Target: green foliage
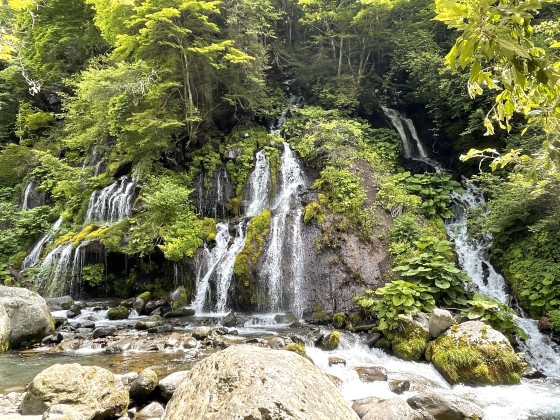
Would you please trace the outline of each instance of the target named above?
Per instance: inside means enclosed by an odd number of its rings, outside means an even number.
[[[359,213],[366,198],[366,194],[362,179],[349,169],[338,169],[332,166],[328,166],[321,172],[321,176],[312,186],[312,188],[319,189],[325,194],[322,197],[323,202],[320,204],[328,204],[329,208],[335,213],[346,215],[355,220],[359,217]]]
[[[511,339],[514,335],[518,335],[524,339],[528,338],[527,334],[519,327],[515,324],[514,317],[514,311],[508,306],[495,299],[479,294],[474,294],[473,299],[467,301],[469,307],[465,309],[461,312],[461,316],[473,320],[480,320],[488,324],[497,330],[502,332]]]
[[[326,221],[326,215],[324,210],[322,206],[317,202],[313,201],[305,206],[304,213],[304,223],[316,223],[320,224]]]
[[[81,279],[89,284],[93,286],[97,286],[104,282],[105,278],[105,268],[103,264],[90,264],[92,265],[87,265],[82,268],[81,275]]]
[[[346,316],[344,312],[339,312],[334,314],[332,319],[333,325],[335,328],[339,329],[343,328],[346,322]]]
[[[412,283],[400,280],[395,280],[374,291],[366,290],[364,296],[357,296],[354,298],[359,307],[367,314],[376,316],[379,321],[378,327],[385,335],[390,334],[400,327],[403,322],[410,322],[414,314],[423,311],[429,312],[434,308],[435,304],[431,288],[421,284]],[[376,299],[374,295],[381,296],[381,299]]]
[[[548,316],[552,327],[555,331],[560,332],[560,309],[553,309],[548,312]]]
[[[400,174],[395,175],[393,179],[405,189],[408,194],[417,196],[421,199],[420,212],[428,217],[439,216],[443,218],[447,218],[452,216],[452,212],[450,208],[451,202],[450,194],[453,192],[462,192],[461,185],[452,179],[450,175],[445,173],[427,173],[411,175],[408,171]]]
[[[407,257],[405,256],[397,261],[397,265],[392,270],[393,274],[399,278],[429,287],[437,302],[441,302],[450,306],[457,304],[462,305],[466,304],[464,287],[469,280],[465,273],[456,267],[453,258],[451,243],[433,238],[424,238],[415,243],[419,253]]]

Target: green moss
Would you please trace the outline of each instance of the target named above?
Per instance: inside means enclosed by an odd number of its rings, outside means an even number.
[[[325,211],[319,203],[314,201],[306,205],[304,211],[304,223],[316,223],[318,224],[326,222],[326,216]]]
[[[359,314],[355,313],[348,315],[348,322],[352,324],[354,326],[358,326],[364,323],[362,318]]]
[[[322,342],[325,349],[329,350],[333,350],[337,348],[339,346],[340,342],[340,332],[335,330],[336,331],[333,331],[324,338]]]
[[[126,307],[122,306],[117,306],[119,307],[109,309],[107,313],[107,319],[112,320],[127,319],[129,314],[129,310]]]
[[[151,292],[150,294],[149,290],[138,295],[137,298],[141,299],[146,303],[150,301],[151,299]]]
[[[188,304],[188,295],[185,288],[186,287],[180,286],[172,293],[172,300],[171,305],[173,310],[175,310]]]
[[[493,384],[514,384],[519,382],[524,366],[515,353],[510,349],[498,344],[488,344],[472,345],[461,342],[456,342],[448,337],[442,336],[430,343],[426,351],[426,359],[432,362],[436,368],[451,384],[462,383],[476,384],[480,383]]]
[[[395,334],[394,338],[392,340],[392,350],[395,356],[405,360],[414,361],[419,361],[423,356],[428,344],[430,337],[429,333],[421,328],[408,323],[405,327],[400,327]]]
[[[313,310],[311,317],[313,321],[320,323],[325,323],[327,322],[329,317],[327,313],[324,309],[323,305],[319,304],[313,306],[312,310]]]
[[[346,317],[345,313],[341,312],[338,312],[333,315],[332,323],[335,328],[339,329],[343,328],[346,322]]]
[[[313,360],[307,355],[304,344],[298,343],[293,343],[284,347],[284,350],[290,351],[294,352],[311,361]]]
[[[236,277],[238,292],[238,300],[241,306],[248,308],[255,304],[256,297],[253,288],[253,283],[252,268],[256,265],[259,258],[264,251],[264,241],[269,232],[271,217],[271,211],[268,208],[258,215],[252,218],[248,225],[244,249],[237,255],[234,266],[234,273]]]

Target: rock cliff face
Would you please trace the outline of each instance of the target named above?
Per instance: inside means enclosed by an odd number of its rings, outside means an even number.
[[[163,419],[168,420],[199,419],[264,419],[293,420],[314,419],[350,420],[359,418],[327,376],[305,358],[293,352],[281,350],[273,350],[247,345],[231,347],[207,358],[195,365],[182,381],[167,406]]]

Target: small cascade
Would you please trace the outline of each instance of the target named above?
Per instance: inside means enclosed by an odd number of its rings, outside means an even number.
[[[261,150],[256,155],[255,169],[251,175],[248,183],[249,187],[248,194],[247,203],[245,211],[245,216],[249,217],[253,217],[261,213],[267,206],[269,193],[271,182],[270,165],[265,155],[265,151]]]
[[[81,298],[82,292],[82,284],[81,280],[82,270],[85,264],[86,254],[86,248],[92,241],[88,240],[79,244],[77,248],[74,250],[74,254],[72,266],[72,270],[70,286],[69,294],[74,297]]]
[[[137,178],[135,174],[130,180],[125,176],[99,191],[94,191],[91,196],[89,201],[86,219],[86,223],[94,222],[109,223],[113,223],[124,219],[131,216],[133,203],[137,184]]]
[[[291,254],[292,266],[292,285],[293,295],[292,312],[299,317],[303,316],[304,306],[304,287],[303,280],[305,263],[303,243],[301,229],[303,221],[303,212],[301,208],[298,208],[295,215],[292,230]]]
[[[237,255],[241,252],[244,247],[246,238],[246,229],[244,223],[239,223],[235,237],[232,243],[218,265],[215,270],[217,295],[216,306],[216,312],[224,312],[226,309],[228,295],[228,291],[230,286],[235,262]]]
[[[62,218],[60,217],[52,226],[48,232],[43,234],[37,242],[29,254],[25,258],[22,263],[21,268],[30,268],[36,265],[40,258],[41,253],[44,246],[46,244],[52,239],[53,232],[59,229],[62,223]]]
[[[466,191],[463,195],[454,195],[455,207],[455,216],[447,222],[446,229],[449,237],[455,244],[455,249],[459,259],[459,265],[469,276],[482,294],[496,299],[503,303],[509,303],[510,299],[507,293],[506,281],[495,269],[489,261],[489,254],[492,244],[492,234],[487,234],[480,238],[473,238],[468,235],[467,226],[468,209],[478,206],[483,206],[485,202],[482,192],[471,182],[465,182]],[[560,376],[560,348],[538,330],[537,322],[522,315],[516,318],[516,324],[530,336],[527,340],[518,342],[520,348],[526,355],[527,360],[531,365],[549,376]]]
[[[231,245],[232,237],[229,232],[229,225],[226,223],[218,223],[216,226],[217,231],[215,239],[216,245],[210,251],[205,245],[203,263],[204,267],[197,270],[198,274],[196,285],[196,294],[193,306],[198,313],[201,313],[211,300],[210,285],[210,280],[215,273],[225,274],[222,266],[231,254],[229,251]],[[235,261],[235,256],[231,265],[231,272],[233,272],[233,264]],[[234,244],[239,241],[234,240]],[[243,244],[244,242],[244,234],[243,236]],[[225,294],[228,294],[226,289]]]
[[[62,294],[65,291],[63,287],[66,283],[67,278],[71,271],[70,269],[71,265],[73,249],[72,244],[68,243],[59,245],[50,251],[42,262],[40,267],[41,269],[39,274],[46,282],[48,279],[48,283],[41,286],[45,289],[45,294],[53,296]]]
[[[103,153],[99,151],[100,144],[96,143],[92,148],[89,158],[85,157],[82,167],[83,170],[88,166],[93,168],[94,176],[98,176],[104,171],[106,166],[106,162],[104,158]]]
[[[289,243],[293,249],[303,250],[300,227],[294,227],[295,222],[301,224],[301,209],[296,211],[296,217],[288,217],[294,207],[298,206],[297,195],[305,186],[305,182],[301,168],[288,143],[284,143],[284,151],[281,158],[281,184],[274,204],[270,232],[270,242],[266,254],[261,276],[266,293],[267,299],[266,307],[260,308],[266,310],[277,310],[285,308],[286,304],[283,300],[283,283],[284,278],[283,269],[285,264],[284,257],[284,245]],[[294,281],[294,261],[290,261],[292,269],[292,287],[298,281]],[[299,258],[303,257],[303,253],[299,253],[297,267],[303,267],[303,261],[299,261]],[[292,229],[286,229],[287,222],[292,223]],[[293,304],[295,293],[293,288],[291,298]],[[293,237],[289,238],[291,232]]]
[[[222,218],[227,216],[226,205],[228,201],[234,194],[225,165],[219,165],[212,173],[200,173],[195,180],[195,191],[193,195],[196,203],[197,212],[198,216],[203,217]]]
[[[442,171],[441,165],[436,161],[430,158],[430,155],[422,141],[420,140],[412,120],[403,116],[397,111],[393,109],[385,107],[382,107],[383,112],[400,135],[403,145],[403,154],[406,159],[411,159],[425,163],[433,167],[438,172]]]
[[[24,194],[22,205],[22,210],[27,210],[30,208],[29,205],[29,198],[34,188],[34,182],[33,180],[29,180],[26,187]]]

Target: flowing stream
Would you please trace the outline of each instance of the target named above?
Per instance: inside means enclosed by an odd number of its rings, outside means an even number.
[[[125,176],[99,191],[97,190],[92,193],[88,205],[86,219],[86,223],[90,223],[95,222],[108,224],[117,222],[131,216],[133,203],[137,184],[137,178],[134,174],[131,180]]]
[[[59,229],[63,221],[61,217],[51,226],[49,231],[40,236],[40,237],[36,244],[25,258],[22,263],[22,269],[34,267],[38,262],[40,258],[41,253],[45,244],[47,244],[52,238],[52,234]]]

